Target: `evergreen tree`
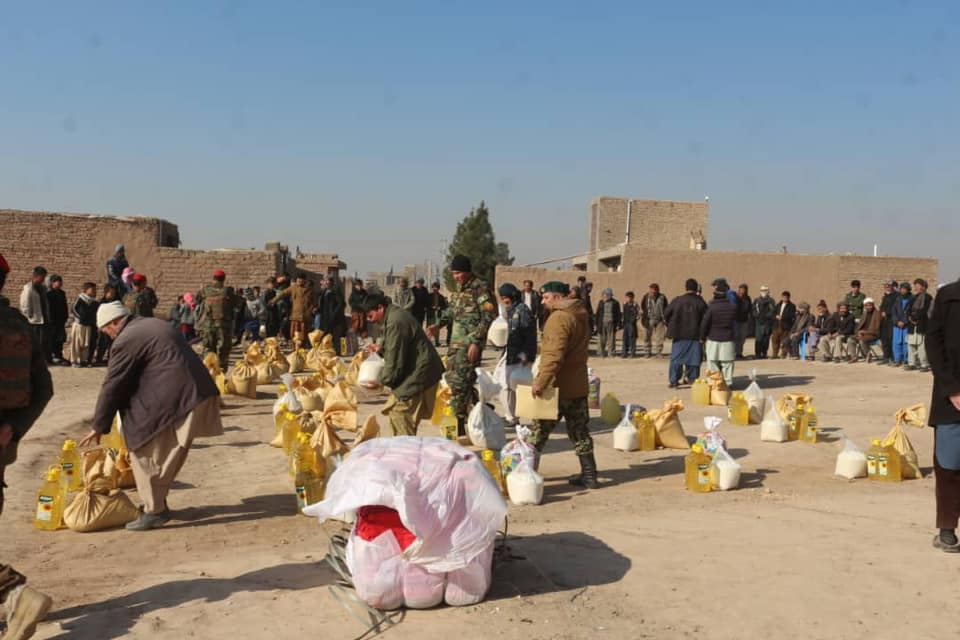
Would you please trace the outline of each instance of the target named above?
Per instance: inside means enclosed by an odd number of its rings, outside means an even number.
[[[483,200],[478,207],[471,209],[470,213],[457,225],[456,231],[448,248],[447,265],[444,271],[444,277],[448,289],[455,290],[456,286],[449,269],[449,264],[454,256],[463,255],[470,258],[475,275],[493,288],[495,279],[495,268],[497,264],[511,265],[514,261],[507,243],[496,241],[494,232],[489,219],[489,212]]]

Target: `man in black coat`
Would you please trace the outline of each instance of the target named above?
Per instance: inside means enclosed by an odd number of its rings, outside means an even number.
[[[935,446],[934,465],[936,484],[937,526],[940,530],[939,534],[934,540],[934,546],[948,552],[960,552],[960,544],[955,533],[960,517],[960,281],[941,287],[936,298],[927,328],[925,346],[927,355],[933,375],[933,390],[930,406],[929,425],[935,428]]]
[[[895,309],[895,305],[898,304],[899,295],[897,291],[897,282],[891,279],[889,279],[883,282],[883,295],[880,303],[881,319],[881,341],[883,353],[883,358],[877,363],[884,364],[892,361],[893,357],[893,333]]]
[[[334,349],[338,355],[342,356],[341,341],[346,336],[347,325],[345,313],[345,300],[333,277],[327,276],[325,280],[319,303],[320,329],[332,336]]]
[[[429,300],[429,292],[425,286],[425,279],[419,278],[412,289],[414,297],[414,303],[412,313],[415,318],[422,327],[425,321]]]
[[[51,348],[51,362],[56,365],[63,365],[70,364],[63,359],[63,348],[66,341],[66,324],[69,313],[66,295],[62,288],[64,279],[59,275],[53,275],[50,279],[50,288],[46,291],[49,313]]]
[[[771,343],[774,359],[779,358],[782,346],[786,341],[796,318],[796,308],[795,304],[791,302],[791,295],[789,291],[782,291],[781,302],[776,305],[773,332],[771,338]]]

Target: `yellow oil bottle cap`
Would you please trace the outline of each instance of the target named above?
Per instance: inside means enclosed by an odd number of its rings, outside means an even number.
[[[64,441],[62,448],[63,451],[71,451],[76,449],[77,445],[76,440],[68,439]]]
[[[50,466],[46,474],[46,481],[55,481],[59,480],[61,470],[59,466]]]
[[[494,451],[490,449],[484,449],[482,452],[482,459],[485,461],[490,461],[495,459]]]
[[[700,454],[704,452],[703,447],[699,444],[694,444],[691,448],[691,450],[695,453]]]
[[[873,438],[872,443],[874,446],[880,446],[881,444],[881,440],[879,439],[874,439]]]
[[[302,444],[308,443],[310,440],[310,435],[306,433],[300,432],[297,437],[299,442]]]
[[[287,412],[288,410],[286,403],[281,403],[279,406],[279,413]]]

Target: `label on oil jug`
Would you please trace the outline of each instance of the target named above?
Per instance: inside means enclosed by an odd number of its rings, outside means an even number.
[[[702,486],[710,484],[710,465],[700,464],[702,465],[698,465],[698,484]]]
[[[36,519],[40,521],[52,521],[52,513],[54,498],[50,496],[40,495],[38,499],[39,504],[38,505]]]
[[[884,477],[888,476],[888,459],[882,455],[878,460],[877,467],[878,465],[878,474]]]
[[[875,456],[871,456],[867,455],[867,469],[868,475],[877,475],[877,461]]]
[[[302,510],[304,507],[308,506],[306,500],[306,490],[304,485],[295,486],[295,490],[297,498],[298,508]]]

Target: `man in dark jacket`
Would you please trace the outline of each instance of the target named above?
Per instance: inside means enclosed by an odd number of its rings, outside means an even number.
[[[878,364],[885,364],[893,360],[893,334],[895,309],[899,297],[896,280],[888,279],[883,282],[883,295],[880,303],[881,321],[881,341],[883,357]]]
[[[347,355],[342,352],[341,343],[346,333],[345,301],[332,276],[326,276],[323,289],[320,295],[319,308],[319,329],[333,336],[334,349],[338,356]]]
[[[622,358],[628,358],[637,357],[637,338],[638,322],[642,316],[641,306],[635,302],[635,293],[629,290],[625,295],[625,302],[622,308],[622,321],[623,327],[622,350]],[[665,337],[665,332],[666,326],[661,314],[661,319],[660,321],[663,326],[663,334]],[[661,349],[663,340],[661,337],[660,341]],[[662,310],[665,311],[665,304]]]
[[[773,357],[775,359],[779,358],[783,344],[789,336],[790,331],[796,318],[796,306],[791,301],[791,295],[789,291],[782,291],[781,302],[777,304],[774,317],[775,321],[771,338]]]
[[[438,325],[440,320],[448,306],[447,298],[441,292],[440,282],[433,282],[428,300],[427,313],[427,325],[430,326]],[[452,332],[451,327],[447,325],[446,345],[449,347]],[[435,347],[440,347],[439,331],[440,327],[434,337],[434,343]]]
[[[349,303],[351,314],[351,323],[353,331],[358,338],[362,338],[367,336],[367,324],[365,306],[368,293],[365,288],[363,280],[355,279],[349,298]]]
[[[413,288],[414,302],[412,313],[422,327],[424,323],[429,301],[429,293],[425,285],[424,279],[418,277]]]
[[[801,302],[798,306],[798,311],[786,337],[782,344],[782,350],[781,357],[785,359],[788,357],[795,359],[800,359],[800,344],[807,332],[813,320],[810,310],[810,305],[806,302]]]
[[[674,299],[667,308],[664,315],[668,326],[667,335],[672,341],[672,347],[669,371],[669,388],[675,388],[680,385],[682,370],[686,369],[686,380],[691,381],[699,377],[702,359],[701,336],[701,325],[707,310],[707,305],[698,293],[699,283],[693,278],[686,280],[684,294]]]
[[[719,278],[714,281],[714,294],[701,323],[700,337],[706,344],[706,358],[710,371],[720,371],[728,387],[732,387],[736,354],[736,318],[737,308],[728,295],[729,287],[725,279]]]
[[[118,291],[126,291],[126,286],[122,280],[123,271],[128,268],[129,264],[125,256],[125,248],[123,244],[116,245],[114,255],[106,262],[107,284],[111,285]]]
[[[913,292],[913,299],[907,310],[908,330],[907,342],[908,346],[908,361],[907,370],[918,369],[923,372],[930,371],[925,345],[926,334],[930,311],[933,301],[932,297],[927,291],[927,283],[923,278],[918,278],[914,281]]]
[[[66,341],[66,324],[69,313],[66,295],[63,289],[63,280],[61,276],[56,274],[50,277],[50,286],[46,293],[50,320],[51,356],[51,362],[56,365],[65,365],[70,364],[63,359],[63,348]]]
[[[753,315],[753,306],[751,298],[749,295],[749,289],[747,284],[740,284],[737,289],[735,302],[736,308],[736,359],[743,359],[744,355],[744,345],[751,327],[751,322]]]
[[[542,305],[541,298],[539,292],[534,289],[534,282],[531,280],[523,280],[523,289],[521,292],[521,300],[530,310],[537,322],[538,328],[542,330],[545,318]]]
[[[53,387],[41,341],[36,338],[24,316],[10,305],[8,299],[0,295],[0,356],[0,379],[3,383],[0,387],[0,515],[4,508],[5,468],[16,461],[19,443],[40,416],[53,395]],[[52,598],[25,585],[27,578],[12,567],[0,562],[0,604],[6,608],[7,629],[4,638],[29,638],[37,626],[52,606]],[[10,268],[4,257],[0,254],[0,291],[1,295]]]
[[[608,288],[603,291],[601,300],[597,306],[595,317],[595,325],[599,333],[599,345],[601,358],[606,358],[608,354],[612,356],[616,354],[616,334],[620,327],[622,316],[620,304],[613,296],[613,290]]]
[[[419,422],[432,414],[438,385],[444,371],[442,361],[424,331],[422,325],[408,312],[389,303],[380,291],[369,291],[365,304],[368,322],[377,324],[381,331],[379,342],[368,347],[371,351],[378,352],[385,361],[379,380],[380,384],[390,389],[391,394],[381,412],[388,417],[394,436],[416,436]]]
[[[126,526],[128,530],[143,531],[162,526],[171,518],[167,497],[172,484],[185,461],[194,438],[222,435],[218,390],[207,369],[178,332],[164,319],[134,316],[118,301],[99,306],[97,317],[98,328],[113,339],[108,368],[98,399],[90,432],[79,444],[80,448],[99,444],[101,437],[109,432],[118,413],[137,488],[143,507],[140,517]]]
[[[926,355],[933,373],[933,387],[929,418],[929,425],[935,429],[935,443],[934,468],[936,483],[937,526],[940,531],[934,542],[934,546],[948,552],[956,553],[960,551],[956,530],[960,516],[960,281],[942,287],[937,295],[926,330],[925,343]]]
[[[823,354],[823,362],[842,362],[845,358],[847,350],[851,349],[856,350],[856,344],[854,338],[856,323],[845,302],[841,301],[838,305],[838,310],[830,316],[825,325],[818,344],[818,348]]]
[[[760,288],[760,295],[753,300],[753,310],[752,314],[755,322],[755,358],[765,360],[768,356],[771,336],[775,320],[777,303],[769,296],[769,287],[765,285]]]

